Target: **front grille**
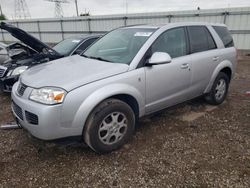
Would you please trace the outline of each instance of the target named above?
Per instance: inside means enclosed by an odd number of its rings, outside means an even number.
[[[7,70],[7,68],[3,66],[0,66],[0,78],[4,77],[5,74]]]
[[[38,116],[30,112],[26,111],[25,110],[25,115],[27,122],[31,124],[38,125]]]
[[[14,103],[16,102],[12,102],[12,105],[14,113],[22,120],[23,120],[23,116],[22,109],[16,104]]]
[[[21,83],[19,83],[17,90],[17,92],[19,96],[23,96],[24,93],[27,87],[27,86]]]

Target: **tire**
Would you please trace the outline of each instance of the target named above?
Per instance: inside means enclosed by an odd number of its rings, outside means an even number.
[[[98,153],[108,153],[115,150],[119,149],[123,145],[131,138],[135,129],[135,115],[133,111],[130,106],[126,103],[122,101],[115,99],[107,99],[101,103],[93,110],[88,119],[85,125],[84,134],[83,132],[84,139],[88,146]]]
[[[225,101],[228,91],[229,85],[229,78],[225,73],[221,72],[220,72],[216,78],[214,82],[210,92],[205,96],[205,100],[208,101],[206,102],[212,105],[219,105]],[[224,83],[224,88],[223,86]],[[221,84],[223,85],[220,85]],[[219,88],[221,89],[218,89]]]

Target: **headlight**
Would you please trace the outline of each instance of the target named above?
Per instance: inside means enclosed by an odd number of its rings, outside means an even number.
[[[29,98],[34,101],[45,104],[57,104],[62,103],[66,95],[66,91],[63,91],[65,90],[59,88],[55,88],[45,87],[46,88],[34,89],[33,89]]]
[[[24,72],[28,67],[29,66],[21,66],[16,68],[12,71],[11,75],[13,76],[18,75]]]

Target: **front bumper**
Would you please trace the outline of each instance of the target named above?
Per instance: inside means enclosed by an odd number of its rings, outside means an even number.
[[[17,118],[20,125],[35,137],[44,140],[53,140],[67,137],[78,136],[82,133],[76,134],[74,129],[70,126],[64,126],[61,122],[61,118],[62,104],[56,105],[45,105],[34,102],[28,99],[30,93],[32,89],[28,87],[25,91],[23,96],[21,97],[16,94],[18,83],[13,86],[12,95],[12,111],[15,117]],[[37,124],[35,119],[32,119],[36,122],[31,123],[29,113],[31,113],[37,116]]]
[[[4,91],[4,84],[2,80],[0,78],[0,92],[3,91]]]
[[[18,81],[19,77],[19,75],[17,75],[15,76],[5,77],[0,79],[0,90],[6,92],[11,92],[12,90],[13,85]]]

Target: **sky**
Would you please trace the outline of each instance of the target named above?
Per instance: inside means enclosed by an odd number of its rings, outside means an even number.
[[[79,13],[90,12],[91,15],[121,14],[129,13],[158,12],[168,11],[185,10],[195,10],[198,6],[202,9],[219,8],[235,7],[239,7],[250,6],[250,0],[78,0]],[[54,12],[55,4],[46,0],[26,0],[29,11],[32,18],[50,18],[55,16]],[[13,19],[15,15],[15,0],[0,0],[0,4],[2,8],[3,13],[7,16],[8,19]],[[75,0],[66,0],[70,3],[63,3],[62,6],[64,14],[64,17],[69,17],[76,16]]]

